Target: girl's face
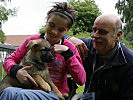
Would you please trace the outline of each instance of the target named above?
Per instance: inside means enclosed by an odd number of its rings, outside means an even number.
[[[59,41],[69,29],[68,27],[69,23],[68,19],[62,17],[57,14],[52,14],[49,18],[46,24],[46,39],[51,43],[49,44],[53,45],[58,42],[59,42]]]

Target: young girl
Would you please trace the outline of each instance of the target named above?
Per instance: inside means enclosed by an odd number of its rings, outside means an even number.
[[[27,66],[23,68],[24,67],[19,65],[19,64],[27,52],[26,46],[30,40],[34,40],[36,39],[43,38],[48,40],[52,46],[52,50],[55,54],[55,60],[48,64],[51,79],[58,88],[62,94],[63,95],[70,92],[69,91],[69,90],[67,82],[67,72],[69,72],[77,84],[82,85],[85,83],[86,79],[86,74],[84,68],[83,68],[81,59],[78,52],[76,48],[71,42],[66,39],[62,37],[67,33],[74,23],[75,19],[75,10],[69,5],[65,2],[61,2],[63,3],[56,3],[50,11],[48,11],[47,15],[46,30],[45,34],[39,34],[33,35],[27,38],[10,56],[6,59],[4,63],[4,67],[7,73],[8,74],[15,78],[16,78],[24,85],[35,84],[33,85],[37,86],[35,81],[26,71],[31,69],[31,66]],[[25,89],[13,87],[9,87],[5,89],[4,90],[0,96],[0,100],[57,100],[60,98],[52,91],[48,93],[42,90],[37,90]]]

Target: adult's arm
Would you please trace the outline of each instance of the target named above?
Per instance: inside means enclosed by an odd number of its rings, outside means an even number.
[[[86,45],[83,40],[85,39],[83,38],[69,37],[71,38],[68,38],[77,48],[82,59],[85,59],[88,55],[88,49]]]

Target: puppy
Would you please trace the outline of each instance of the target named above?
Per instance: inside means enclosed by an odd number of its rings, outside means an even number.
[[[27,47],[28,52],[26,57],[25,58],[22,62],[23,67],[24,66],[31,65],[32,67],[32,69],[27,72],[31,75],[38,85],[39,86],[45,91],[50,92],[51,90],[51,89],[58,95],[60,99],[64,100],[65,99],[61,93],[58,89],[54,84],[50,78],[50,77],[48,69],[47,64],[48,63],[54,60],[54,58],[50,51],[50,46],[51,46],[49,42],[43,39],[39,39],[35,40],[32,40],[28,43],[26,47]],[[0,86],[0,92],[7,87],[12,87],[10,86],[14,87],[29,88],[33,88],[32,84],[31,86],[25,86],[20,83],[17,79],[12,77],[8,75],[7,74],[1,83]]]

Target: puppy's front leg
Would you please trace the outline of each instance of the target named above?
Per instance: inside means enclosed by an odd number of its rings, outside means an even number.
[[[39,86],[45,91],[50,92],[51,90],[51,88],[48,83],[44,81],[42,77],[38,74],[33,74],[32,76]]]
[[[62,94],[55,85],[52,81],[53,80],[49,79],[48,82],[50,85],[53,91],[58,95],[61,100],[65,100],[64,96]]]

